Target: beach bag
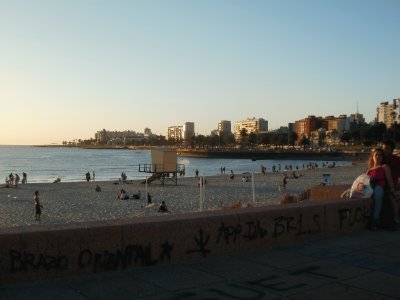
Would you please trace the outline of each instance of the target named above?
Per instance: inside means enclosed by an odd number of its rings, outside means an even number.
[[[368,175],[364,174],[363,174],[359,176],[358,176],[353,183],[350,190],[350,198],[368,198],[372,197],[373,193],[373,189],[370,184],[371,179]]]

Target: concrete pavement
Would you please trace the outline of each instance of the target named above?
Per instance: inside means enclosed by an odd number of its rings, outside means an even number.
[[[13,284],[0,284],[0,299],[118,299],[191,299],[195,300],[206,299],[367,299],[400,299],[400,231],[364,231],[358,233],[338,236],[300,243],[274,247],[266,250],[214,257],[179,264],[152,266],[119,271],[92,274],[88,276],[72,277]]]

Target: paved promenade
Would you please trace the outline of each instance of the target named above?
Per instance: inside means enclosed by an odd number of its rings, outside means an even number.
[[[245,253],[229,256],[211,257],[189,263],[139,268],[127,270],[95,274],[84,277],[75,277],[15,284],[0,285],[0,299],[132,299],[191,299],[195,300],[206,299],[367,299],[400,299],[400,231],[363,231],[359,233],[276,247],[258,252]]]

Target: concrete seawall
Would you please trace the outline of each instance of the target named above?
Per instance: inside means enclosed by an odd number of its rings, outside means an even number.
[[[371,211],[371,199],[331,199],[333,195],[340,195],[346,187],[320,187],[312,190],[309,201],[292,204],[264,207],[233,209],[175,216],[173,215],[157,217],[100,222],[89,222],[70,225],[42,226],[0,229],[0,282],[15,282],[91,273],[161,264],[170,264],[224,254],[243,252],[265,248],[280,244],[294,243],[306,240],[358,231],[364,228]]]

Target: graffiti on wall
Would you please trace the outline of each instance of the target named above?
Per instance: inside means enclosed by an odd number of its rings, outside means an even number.
[[[175,249],[175,245],[167,239],[160,244],[150,241],[146,244],[128,244],[120,249],[104,250],[85,248],[77,253],[61,254],[56,255],[47,253],[31,253],[20,249],[18,250],[13,249],[9,251],[8,259],[0,260],[0,268],[4,268],[2,261],[8,261],[10,273],[37,271],[51,271],[62,272],[70,269],[94,272],[122,269],[134,266],[147,266],[168,263],[173,260],[175,251],[179,250],[180,254],[185,253],[190,258],[199,256],[208,257],[216,247],[223,247],[227,249],[241,243],[263,242],[273,244],[284,238],[295,238],[307,235],[311,236],[321,234],[323,230],[324,217],[317,213],[304,215],[300,213],[293,216],[282,215],[271,219],[261,219],[247,220],[242,223],[228,223],[224,220],[217,226],[205,229],[200,227],[193,232],[193,237],[181,245],[187,249]],[[369,207],[352,207],[337,210],[337,221],[340,230],[347,227],[351,227],[366,223],[371,212]]]

